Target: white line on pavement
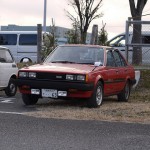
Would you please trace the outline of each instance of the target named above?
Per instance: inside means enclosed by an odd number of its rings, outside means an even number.
[[[14,114],[21,115],[25,113],[14,112],[10,112],[0,111],[1,114]]]

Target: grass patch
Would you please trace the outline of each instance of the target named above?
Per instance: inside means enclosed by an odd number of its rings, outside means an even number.
[[[140,88],[150,89],[150,70],[142,70],[141,73],[141,78],[140,82],[139,87]]]
[[[141,77],[139,81],[139,83],[135,89],[133,89],[133,92],[132,90],[131,95],[130,100],[133,101],[139,101],[146,102],[150,102],[150,70],[141,70]]]
[[[18,68],[20,69],[24,67],[34,65],[34,64],[29,62],[27,63],[17,63]]]

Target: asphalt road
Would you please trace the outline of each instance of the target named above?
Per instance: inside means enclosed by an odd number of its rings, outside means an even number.
[[[19,95],[13,98],[8,98],[4,96],[4,95],[0,93],[0,150],[150,150],[150,125],[143,124],[111,122],[97,121],[88,121],[68,120],[52,119],[36,118],[23,115],[26,112],[32,111],[36,111],[36,106],[30,107],[25,107],[22,102]]]

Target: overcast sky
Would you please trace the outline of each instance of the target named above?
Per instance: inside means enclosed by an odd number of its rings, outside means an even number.
[[[27,25],[31,25],[35,26],[38,24],[43,24],[43,18],[44,0],[0,0],[0,25],[5,25],[12,24],[25,26]],[[91,31],[93,24],[98,24],[99,26],[99,30],[102,26],[102,21],[106,24],[106,28],[110,38],[111,37],[115,35],[116,35],[125,31],[125,22],[130,15],[131,17],[129,5],[129,0],[103,0],[102,6],[101,7],[99,11],[103,13],[105,15],[104,16],[92,22],[91,26],[90,24],[89,32],[92,32]],[[68,19],[64,10],[70,10],[69,8],[68,1],[70,0],[47,0],[47,26],[51,25],[51,18],[55,18],[55,25],[58,26],[64,27],[71,28],[71,21]],[[144,9],[143,14],[150,14],[150,1],[148,1],[146,6]],[[143,17],[143,20],[149,20],[150,22],[150,15],[146,17]]]

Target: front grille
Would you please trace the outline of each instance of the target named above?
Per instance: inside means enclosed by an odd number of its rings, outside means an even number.
[[[36,74],[37,78],[37,79],[42,80],[57,80],[62,81],[66,80],[66,75],[64,74],[60,74],[56,73],[58,74],[53,73],[43,72],[37,72],[37,76]]]

